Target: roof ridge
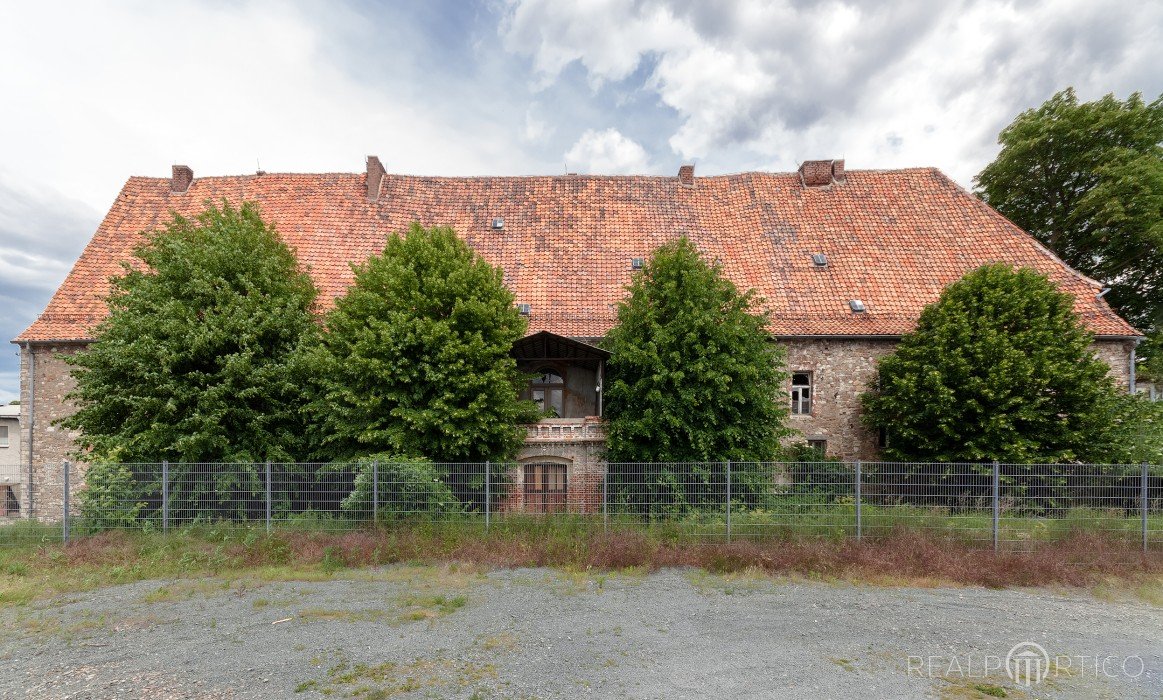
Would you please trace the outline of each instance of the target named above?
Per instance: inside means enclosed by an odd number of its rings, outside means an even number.
[[[646,173],[619,174],[591,173],[522,174],[443,175],[393,172],[386,172],[384,177],[427,179],[456,181],[465,180],[511,180],[565,178],[588,179],[642,179],[677,180],[679,175],[669,175]],[[229,180],[241,178],[304,177],[345,177],[360,178],[365,176],[365,172],[298,172],[290,171],[284,172],[264,171],[260,173],[246,173],[196,176],[195,181]],[[717,179],[747,176],[779,176],[798,177],[798,171],[753,170],[738,171],[697,176],[699,180]],[[846,169],[845,174],[887,174],[941,171],[937,166],[911,166],[902,168],[868,168]],[[172,178],[163,176],[131,175],[127,180],[139,180],[169,182]]]

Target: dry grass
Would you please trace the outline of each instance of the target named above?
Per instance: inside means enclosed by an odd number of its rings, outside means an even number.
[[[214,577],[238,581],[226,585],[253,588],[272,580],[326,580],[343,571],[343,577],[389,575],[413,580],[419,592],[426,592],[426,581],[471,583],[489,568],[540,566],[583,572],[626,571],[640,573],[667,567],[695,567],[715,574],[762,575],[894,585],[1050,586],[1091,589],[1107,599],[1130,598],[1163,604],[1163,552],[1142,553],[1132,543],[1082,532],[1027,553],[1000,553],[914,531],[900,530],[874,540],[788,539],[707,544],[665,539],[640,531],[603,531],[583,528],[499,528],[487,534],[476,528],[406,527],[338,533],[310,532],[276,532],[272,537],[241,527],[225,526],[208,531],[194,531],[168,536],[110,532],[69,543],[0,551],[0,603],[25,603],[67,592],[148,579]],[[205,594],[202,584],[170,584],[151,595],[163,600]],[[352,570],[402,562],[390,573]]]

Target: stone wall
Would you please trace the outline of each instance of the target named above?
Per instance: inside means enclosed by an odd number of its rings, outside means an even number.
[[[1135,345],[1134,341],[1116,340],[1099,340],[1094,343],[1094,348],[1098,357],[1108,364],[1111,368],[1111,373],[1118,385],[1124,388],[1129,388],[1130,362],[1130,354]]]
[[[781,341],[787,351],[787,368],[789,372],[811,371],[813,394],[810,415],[791,415],[789,421],[790,427],[800,432],[793,440],[827,440],[827,455],[849,460],[860,459],[874,459],[877,453],[877,435],[862,424],[860,417],[860,396],[867,388],[875,375],[877,360],[895,349],[896,340],[830,339],[790,339]],[[784,391],[791,389],[789,379]]]
[[[68,366],[62,358],[84,348],[83,344],[21,346],[21,461],[23,477],[19,499],[22,515],[49,520],[61,519],[63,504],[63,475],[62,464],[76,449],[77,433],[55,425],[56,421],[72,414],[74,407],[63,398],[76,387]],[[77,483],[83,475],[84,465],[80,465],[72,472]],[[35,391],[30,394],[30,377],[35,374]],[[29,474],[30,454],[32,468]]]

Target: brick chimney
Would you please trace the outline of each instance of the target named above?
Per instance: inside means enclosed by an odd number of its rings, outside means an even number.
[[[384,167],[378,157],[374,155],[368,155],[366,162],[366,172],[367,202],[378,202],[382,180],[386,172]]]
[[[844,159],[837,159],[832,161],[832,180],[838,184],[842,184],[846,183],[845,163]]]
[[[831,184],[832,178],[832,161],[828,160],[809,160],[802,163],[799,169],[799,173],[802,181],[805,186],[810,187],[822,186]]]
[[[174,193],[186,193],[194,178],[193,170],[188,165],[172,165],[171,190]]]
[[[678,175],[681,184],[686,187],[694,187],[694,164],[691,165],[682,165],[679,170]]]

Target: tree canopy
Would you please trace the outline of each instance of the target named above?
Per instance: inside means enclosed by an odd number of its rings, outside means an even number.
[[[786,378],[783,351],[766,332],[768,314],[754,310],[762,303],[752,291],[741,292],[723,275],[720,266],[706,261],[687,238],[681,238],[656,250],[629,287],[629,295],[618,307],[618,322],[605,339],[612,356],[609,363],[606,402],[609,459],[614,462],[759,461],[775,459],[780,447],[780,438],[787,435],[783,383]]]
[[[95,341],[86,350],[68,358],[77,387],[69,396],[79,409],[61,424],[80,431],[78,442],[89,460],[219,462],[290,461],[306,457],[298,350],[317,333],[312,308],[317,294],[309,276],[298,269],[294,254],[262,219],[256,205],[245,203],[239,208],[207,202],[205,210],[191,219],[176,215],[162,230],[151,233],[134,254],[142,264],[115,279],[108,302],[110,314],[95,331]]]
[[[1059,93],[1039,107],[1022,113],[999,134],[1000,154],[976,178],[977,192],[988,203],[1044,243],[1072,267],[1111,286],[1108,303],[1134,325],[1154,336],[1142,351],[1154,376],[1163,376],[1163,356],[1159,335],[1163,327],[1163,95],[1148,105],[1137,92],[1122,102],[1110,94],[1096,101],[1080,103],[1072,88]]]
[[[1115,420],[1125,413],[1107,365],[1093,355],[1091,335],[1073,314],[1073,298],[1037,272],[998,264],[981,267],[946,288],[938,301],[922,311],[916,331],[905,335],[895,351],[879,361],[876,385],[863,398],[866,422],[887,432],[889,442],[883,454],[890,460],[947,462],[996,460],[1007,462],[1111,461]]]
[[[319,370],[320,388],[315,407],[323,456],[335,459],[350,459],[382,452],[443,462],[499,460],[513,457],[522,442],[521,424],[537,420],[535,405],[517,398],[525,380],[510,353],[513,344],[524,335],[527,326],[503,280],[501,270],[488,264],[448,228],[424,228],[415,223],[404,235],[391,235],[383,252],[355,268],[354,285],[327,316],[321,345],[311,364]]]

